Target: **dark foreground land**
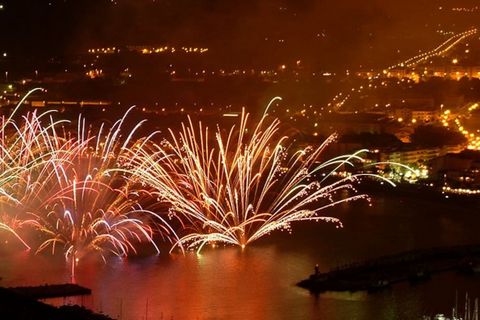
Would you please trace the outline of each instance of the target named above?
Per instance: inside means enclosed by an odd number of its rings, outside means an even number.
[[[27,290],[27,294],[23,294],[12,289],[2,288],[0,286],[0,319],[31,320],[113,320],[105,315],[96,314],[91,311],[79,306],[62,306],[58,308],[42,303],[29,296]],[[38,290],[30,288],[30,293],[33,293],[33,297],[37,295]]]
[[[412,251],[394,255],[382,257],[377,259],[343,266],[326,273],[317,272],[306,279],[298,283],[298,286],[308,289],[313,292],[338,291],[376,291],[398,282],[409,281],[413,283],[427,280],[432,274],[449,271],[455,271],[469,273],[475,273],[480,272],[480,245],[470,245],[468,246],[461,246]]]

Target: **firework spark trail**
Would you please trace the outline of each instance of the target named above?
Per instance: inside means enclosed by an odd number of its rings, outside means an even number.
[[[73,279],[75,265],[81,256],[91,251],[99,252],[104,260],[109,253],[124,257],[130,252],[136,252],[135,243],[148,242],[159,252],[153,238],[154,234],[159,234],[165,239],[178,241],[175,232],[162,217],[151,211],[142,208],[140,198],[132,191],[124,172],[114,170],[119,164],[119,158],[133,144],[140,143],[132,138],[142,122],[138,123],[125,139],[120,132],[127,113],[123,118],[119,120],[107,131],[103,125],[96,132],[87,126],[84,118],[79,117],[77,132],[73,136],[65,130],[60,134],[53,130],[47,144],[47,152],[50,156],[38,172],[31,172],[33,183],[21,201],[31,218],[24,220],[25,225],[32,227],[44,236],[45,241],[38,246],[37,253],[51,247],[53,254],[57,247],[62,246],[66,260],[71,262]]]
[[[4,215],[0,217],[2,221],[0,224],[0,230],[3,230],[9,232],[15,236],[26,248],[26,249],[30,250],[31,248],[16,231],[21,225],[23,221],[22,220],[14,219],[7,215]]]
[[[124,162],[135,178],[152,187],[156,196],[162,201],[170,205],[170,216],[178,218],[187,232],[192,232],[179,240],[176,245],[200,251],[205,244],[219,242],[236,245],[243,247],[277,229],[291,231],[291,223],[298,221],[326,221],[342,225],[337,218],[320,215],[322,211],[337,204],[360,199],[369,199],[367,195],[357,194],[354,185],[363,174],[353,175],[331,182],[326,181],[332,172],[343,166],[352,166],[357,162],[363,162],[360,152],[350,155],[344,155],[322,163],[317,163],[323,151],[336,137],[331,135],[321,146],[304,148],[290,155],[289,148],[284,147],[289,138],[278,136],[280,121],[276,119],[268,121],[266,111],[251,134],[247,133],[249,115],[243,111],[238,128],[234,126],[225,136],[219,127],[214,134],[214,142],[211,142],[209,129],[200,122],[197,127],[188,117],[188,125],[182,124],[182,130],[177,134],[170,130],[171,137],[160,144],[151,143],[129,150]],[[341,198],[341,191],[353,191]],[[325,177],[320,179],[321,173],[327,171]]]
[[[45,157],[44,146],[46,131],[50,130],[50,126],[42,127],[40,124],[42,120],[48,116],[50,112],[46,112],[39,115],[35,112],[28,113],[17,121],[13,120],[17,112],[29,95],[43,89],[37,88],[32,90],[21,100],[13,111],[8,117],[2,116],[0,120],[0,202],[2,210],[0,221],[0,229],[8,231],[18,238],[26,248],[30,249],[29,245],[21,238],[18,232],[22,225],[22,217],[17,217],[18,213],[15,209],[20,203],[18,190],[23,187],[28,188],[29,178],[29,173],[33,168],[37,167],[41,164]]]

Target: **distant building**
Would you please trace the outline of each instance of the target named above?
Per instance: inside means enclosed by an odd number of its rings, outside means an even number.
[[[466,145],[461,144],[459,145],[455,145],[439,147],[431,148],[414,148],[406,147],[402,149],[392,150],[393,151],[384,150],[380,152],[380,160],[387,162],[396,162],[404,164],[414,164],[425,163],[431,160],[445,155],[451,153],[459,153],[466,149]]]
[[[480,188],[480,153],[472,151],[465,151],[458,154],[448,154],[432,160],[430,164],[430,170],[432,178],[442,182],[444,186],[444,192],[470,194],[479,188]]]
[[[439,119],[440,115],[440,110],[434,110],[430,108],[414,108],[416,109],[408,108],[397,108],[392,110],[388,114],[389,117],[401,122],[426,123],[430,123],[435,121]]]
[[[417,123],[421,124],[430,123],[439,120],[441,113],[440,107],[435,106],[433,99],[429,98],[409,98],[405,99],[399,99],[393,100],[387,114],[388,117],[399,122],[408,123]]]

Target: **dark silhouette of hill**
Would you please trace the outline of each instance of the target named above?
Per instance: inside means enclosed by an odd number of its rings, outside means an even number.
[[[19,294],[9,289],[4,288],[0,288],[0,319],[21,320],[105,320],[110,320],[113,319],[104,315],[96,314],[89,310],[79,306],[64,306],[57,308],[40,302]]]

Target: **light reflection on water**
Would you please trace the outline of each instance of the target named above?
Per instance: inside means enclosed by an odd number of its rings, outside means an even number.
[[[480,296],[479,278],[469,278],[451,273],[434,276],[430,282],[413,286],[407,283],[398,285],[389,290],[375,294],[359,293],[327,293],[316,297],[293,284],[310,274],[317,262],[323,271],[339,264],[411,249],[453,244],[480,243],[478,228],[480,219],[478,212],[456,206],[447,206],[441,203],[425,203],[398,198],[378,199],[373,208],[355,204],[336,209],[335,214],[343,220],[345,228],[339,231],[329,224],[297,225],[293,235],[278,233],[257,243],[243,251],[237,248],[206,249],[201,255],[194,254],[153,257],[142,257],[125,259],[113,258],[106,265],[96,259],[82,261],[77,271],[77,283],[93,289],[93,296],[48,300],[53,304],[78,303],[120,319],[251,319],[324,319],[328,320],[417,319],[423,314],[449,313],[454,301],[455,289],[461,294],[468,290],[471,296]],[[62,257],[36,256],[23,252],[0,255],[0,275],[3,279],[0,283],[5,286],[68,282],[69,270]]]

